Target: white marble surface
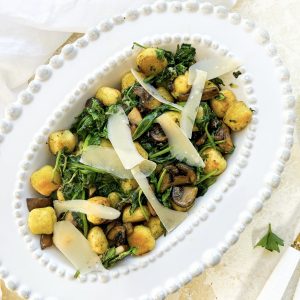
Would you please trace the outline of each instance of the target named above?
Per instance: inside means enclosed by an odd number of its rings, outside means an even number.
[[[239,241],[227,252],[218,266],[207,270],[204,274],[196,278],[189,284],[176,293],[168,297],[168,300],[210,300],[214,299],[223,300],[255,300],[259,292],[282,254],[268,252],[260,248],[253,249],[254,242],[264,233],[268,223],[272,223],[274,231],[284,239],[287,247],[292,241],[296,233],[300,231],[300,123],[298,118],[297,128],[295,134],[295,143],[290,161],[289,161],[283,174],[281,184],[268,201],[262,211],[256,215],[253,221],[241,236]],[[261,26],[266,28],[270,33],[273,41],[277,46],[283,60],[290,70],[291,74],[291,80],[296,95],[299,100],[300,84],[300,39],[299,22],[300,0],[277,1],[271,0],[239,0],[234,10],[249,18],[254,20]],[[19,299],[12,293],[8,292],[2,284],[3,294],[3,300],[10,300]],[[292,285],[286,299],[292,299],[293,287]],[[297,115],[300,116],[300,104],[298,100],[297,107]],[[271,105],[273,99],[266,99]]]

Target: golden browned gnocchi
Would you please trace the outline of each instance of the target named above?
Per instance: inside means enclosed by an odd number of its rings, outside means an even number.
[[[96,98],[100,100],[105,106],[110,106],[115,104],[121,100],[121,92],[118,90],[114,88],[108,87],[102,87],[98,89],[96,93]]]
[[[154,75],[155,75],[161,72],[166,67],[168,63],[166,58],[162,55],[160,54],[159,49],[155,48],[146,48],[139,53],[136,60],[137,65],[140,71],[147,76]]]
[[[227,163],[225,159],[222,155],[218,150],[211,148],[207,148],[209,149],[204,150],[201,155],[205,163],[204,172],[207,174],[214,172],[214,175],[218,175],[222,173],[226,169],[227,165]]]
[[[148,207],[146,206],[139,207],[134,210],[135,211],[131,213],[130,209],[132,208],[129,206],[124,209],[122,217],[122,221],[125,223],[131,223],[140,222],[144,221],[150,217],[150,213]]]
[[[103,205],[109,207],[110,207],[110,203],[108,199],[109,198],[98,196],[94,197],[91,198],[87,200],[89,201],[89,202]],[[96,216],[92,215],[87,215],[87,220],[93,224],[97,225],[102,224],[105,220]]]
[[[69,130],[61,130],[52,133],[49,135],[48,142],[49,148],[52,153],[52,154],[56,155],[59,151],[65,150],[70,153],[75,149],[77,143],[77,139],[75,135]]]
[[[174,80],[173,85],[172,94],[174,98],[180,101],[185,101],[188,99],[189,93],[192,87],[188,82],[189,74],[187,71],[184,75],[180,75]]]
[[[224,117],[224,123],[228,126],[234,131],[239,131],[243,129],[248,125],[252,118],[252,114],[253,114],[250,108],[248,108],[246,104],[242,101],[237,101],[230,106],[226,112],[225,116]]]
[[[156,239],[157,239],[165,233],[165,230],[161,223],[160,219],[157,217],[150,217],[150,219],[144,224],[150,229],[152,236]]]
[[[133,179],[123,179],[125,180],[121,180],[120,185],[121,183],[121,187],[124,193],[128,193],[133,190],[137,188],[138,186],[137,182]]]
[[[49,165],[44,166],[38,170],[32,173],[30,180],[32,186],[36,191],[45,196],[49,196],[52,192],[56,191],[59,187],[61,182],[61,178],[59,172],[55,171],[53,167]]]
[[[230,106],[236,101],[236,97],[232,91],[228,90],[222,90],[220,94],[221,94],[221,97],[215,98],[210,101],[211,107],[212,109],[219,118],[223,118],[225,115]]]
[[[46,207],[42,208],[36,208],[30,211],[28,219],[28,226],[32,234],[51,234],[53,233],[54,225],[55,224],[57,220],[55,212],[53,208],[51,207]]]
[[[103,231],[99,226],[94,226],[96,227],[91,228],[88,234],[87,238],[93,251],[97,253],[99,255],[105,253],[109,246],[107,239]]]
[[[141,255],[151,251],[155,246],[155,239],[151,233],[150,229],[147,227],[142,225],[138,225],[133,228],[133,232],[128,237],[128,242],[131,247],[135,247],[136,249],[135,255]]]

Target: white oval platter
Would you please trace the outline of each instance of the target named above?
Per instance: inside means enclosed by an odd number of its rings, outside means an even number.
[[[238,13],[229,13],[224,7],[214,7],[209,3],[199,4],[195,1],[165,3],[159,2],[111,19],[88,31],[88,33],[73,44],[64,46],[61,54],[51,58],[49,64],[38,68],[35,78],[14,104],[7,108],[5,118],[0,125],[0,164],[1,168],[0,211],[0,276],[5,282],[8,288],[29,299],[87,299],[91,300],[103,297],[107,299],[163,299],[166,295],[175,291],[194,277],[202,273],[205,268],[217,264],[228,248],[238,240],[239,235],[270,196],[273,188],[278,186],[285,163],[289,157],[292,144],[295,117],[293,108],[295,101],[289,81],[289,73],[280,60],[267,32],[257,27],[253,22],[243,19]],[[35,195],[29,185],[29,177],[31,172],[50,159],[45,142],[50,131],[68,127],[82,108],[86,99],[92,95],[98,86],[106,84],[115,85],[132,64],[137,50],[130,49],[134,41],[142,43],[174,49],[176,44],[184,42],[191,43],[197,48],[200,58],[207,55],[236,56],[243,61],[242,74],[238,79],[236,93],[255,111],[253,120],[246,130],[235,136],[236,150],[229,160],[228,169],[191,211],[187,220],[164,238],[159,240],[154,251],[142,257],[128,259],[109,271],[103,273],[83,275],[74,280],[74,270],[55,249],[40,251],[38,238],[29,233],[26,225],[27,211],[25,203],[26,196]],[[228,84],[235,79],[229,75],[223,79]]]

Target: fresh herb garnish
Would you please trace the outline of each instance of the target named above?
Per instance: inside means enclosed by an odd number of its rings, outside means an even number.
[[[80,272],[78,269],[74,275],[74,278],[76,279],[80,276]]]
[[[136,251],[136,248],[132,247],[128,250],[120,253],[118,255],[115,247],[112,247],[107,250],[101,258],[102,263],[105,268],[109,268],[113,266],[119,261],[130,255],[135,255]]]
[[[210,79],[211,83],[212,82],[217,86],[219,90],[221,90],[221,86],[225,86],[225,85],[222,79],[221,79],[217,77],[218,78]]]
[[[100,144],[100,138],[103,137],[102,132],[107,119],[105,112],[100,103],[96,98],[91,98],[89,106],[85,108],[81,114],[76,118],[76,122],[72,125],[71,130],[74,134],[75,132],[79,138],[79,141],[84,141],[89,135],[90,141],[90,145],[92,140],[94,144]]]
[[[176,77],[185,73],[191,65],[195,63],[195,59],[196,49],[189,44],[183,44],[177,47],[176,53],[174,55],[172,52],[161,49],[158,49],[164,51],[163,54],[165,58],[166,58],[168,62],[168,66],[161,73],[156,76],[152,77],[150,81],[159,84],[166,86],[176,78]]]
[[[159,60],[163,60],[165,57],[164,52],[165,54],[165,50],[157,48],[156,51],[156,55]]]
[[[170,110],[170,107],[167,105],[162,105],[145,116],[139,124],[134,133],[133,134],[133,140],[135,140],[139,138],[146,132],[147,132],[154,122],[156,118],[160,116],[161,114],[167,110]]]
[[[233,72],[233,76],[236,78],[237,78],[241,75],[243,74],[239,71],[235,71],[237,72]]]
[[[256,247],[258,246],[263,247],[271,252],[274,251],[280,252],[279,246],[284,246],[284,241],[274,233],[273,233],[271,228],[271,224],[269,224],[268,227],[268,231],[266,234],[255,246]]]
[[[132,49],[136,46],[141,48],[145,49],[148,48],[136,42],[133,42]]]
[[[220,100],[220,101],[225,99],[225,98],[224,94],[220,92],[219,95],[215,96],[214,99],[215,100]]]

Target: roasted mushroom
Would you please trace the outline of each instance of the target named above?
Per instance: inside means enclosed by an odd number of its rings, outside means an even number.
[[[115,225],[107,234],[107,238],[108,240],[110,245],[118,246],[122,245],[126,243],[126,230],[125,226],[121,225]]]
[[[162,193],[168,189],[168,188],[172,186],[172,178],[169,172],[168,171],[166,172],[162,171],[162,174],[161,172],[160,177],[163,176],[161,180],[161,184],[159,190],[160,193]]]
[[[185,174],[188,178],[190,182],[190,183],[194,183],[196,180],[197,179],[196,174],[192,168],[187,165],[182,163],[178,163],[176,166],[180,171],[180,172]]]
[[[171,200],[172,205],[175,210],[182,210],[177,208],[183,208],[183,211],[188,210],[193,204],[195,200],[197,195],[198,189],[197,187],[190,187],[188,186],[182,187],[175,186],[172,190],[172,202]]]
[[[150,135],[152,139],[156,142],[162,143],[167,141],[167,137],[166,136],[161,128],[162,127],[158,124],[154,124],[154,125],[150,131]]]
[[[205,133],[203,134],[197,139],[196,144],[198,146],[200,146],[204,144],[207,139],[207,134]]]
[[[123,223],[123,227],[124,226],[126,231],[126,235],[129,236],[133,231],[133,227],[132,223],[128,222],[127,223]]]
[[[143,87],[139,86],[135,87],[134,86],[133,93],[136,94],[139,98],[140,96],[140,105],[142,109],[150,110],[152,110],[160,106],[162,104],[158,100],[152,97]]]
[[[222,122],[222,124],[215,133],[214,136],[214,140],[217,141],[223,141],[223,142],[218,144],[218,147],[225,153],[230,153],[234,150],[234,146],[233,141],[232,141],[229,127],[227,126]]]
[[[43,251],[44,249],[52,246],[53,244],[53,238],[52,240],[53,235],[51,234],[42,234],[40,237],[40,246]]]
[[[53,206],[53,201],[51,199],[47,198],[28,198],[26,199],[28,210],[29,211],[31,211],[36,208],[42,208],[50,206]]]
[[[219,90],[217,86],[212,82],[210,81],[206,81],[201,100],[204,101],[212,99],[217,96],[219,95]]]
[[[160,176],[162,176],[159,192],[162,193],[170,187],[173,186],[180,186],[189,184],[193,184],[196,180],[196,174],[192,168],[182,163],[178,163],[176,166],[172,165],[167,165],[161,172]]]

